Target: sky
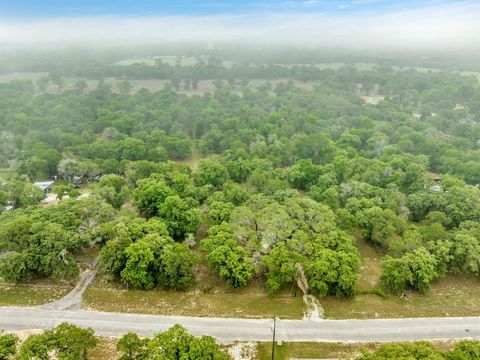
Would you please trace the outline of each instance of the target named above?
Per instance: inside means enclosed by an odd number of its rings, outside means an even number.
[[[272,1],[230,0],[225,1],[161,0],[0,0],[0,43],[100,42],[104,41],[139,42],[166,41],[231,41],[285,43],[362,48],[390,47],[411,49],[428,48],[436,49],[449,48],[453,50],[473,48],[480,50],[480,0],[449,1],[445,0],[299,0]]]
[[[407,10],[432,5],[460,3],[459,2],[435,0],[428,1],[408,0],[399,1],[383,0],[299,0],[282,1],[262,0],[258,1],[244,0],[232,0],[222,1],[210,0],[204,1],[182,0],[99,0],[85,0],[81,1],[63,0],[0,0],[0,13],[2,19],[42,19],[56,17],[71,16],[75,17],[80,16],[117,15],[136,16],[173,15],[208,15],[274,12],[286,13],[297,12],[310,12],[349,13],[357,11],[370,11],[376,13],[382,13],[397,10]]]

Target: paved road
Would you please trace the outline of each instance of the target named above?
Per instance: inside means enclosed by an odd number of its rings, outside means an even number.
[[[8,330],[51,328],[62,322],[67,321],[85,327],[92,327],[99,336],[120,336],[127,332],[132,331],[144,336],[150,336],[158,332],[163,331],[178,323],[184,326],[195,336],[209,335],[224,343],[239,341],[270,341],[272,337],[271,329],[273,321],[265,319],[204,318],[161,316],[114,313],[80,310],[73,311],[36,308],[24,308],[0,307],[0,328]],[[480,317],[460,317],[456,318],[432,318],[365,320],[277,320],[277,340],[286,341],[330,341],[351,342],[398,341],[440,339],[480,338]]]

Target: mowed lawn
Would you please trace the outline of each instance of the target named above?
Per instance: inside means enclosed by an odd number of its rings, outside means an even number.
[[[66,295],[72,288],[65,285],[41,284],[12,284],[0,283],[0,306],[34,306],[44,304],[58,299]]]
[[[185,292],[154,290],[148,291],[107,288],[93,286],[84,293],[84,308],[106,311],[166,315],[217,317],[269,318],[276,316],[283,318],[302,318],[304,307],[303,298],[299,295],[293,297],[287,290],[274,296],[267,295],[263,287],[258,284],[253,284],[242,290],[215,289],[207,293],[196,291]]]

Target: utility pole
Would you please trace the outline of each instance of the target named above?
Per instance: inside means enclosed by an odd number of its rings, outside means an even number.
[[[272,360],[274,360],[275,348],[276,332],[276,317],[274,317],[273,327],[273,331],[272,348]]]

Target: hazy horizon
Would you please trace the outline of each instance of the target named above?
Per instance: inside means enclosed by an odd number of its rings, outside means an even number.
[[[118,8],[108,7],[110,1],[106,1],[103,8],[93,8],[94,2],[87,1],[75,8],[70,0],[61,8],[56,0],[48,3],[43,11],[34,12],[38,5],[33,1],[22,1],[11,4],[0,5],[0,44],[63,44],[142,43],[167,41],[174,42],[198,41],[239,42],[254,44],[320,46],[370,50],[426,50],[459,52],[480,50],[478,35],[480,31],[480,1],[460,1],[387,2],[378,0],[318,1],[306,1],[224,2],[213,2],[196,6],[189,1],[177,2],[175,6],[155,4],[151,2],[142,3],[145,11],[140,12],[140,5],[127,1],[120,1]]]

